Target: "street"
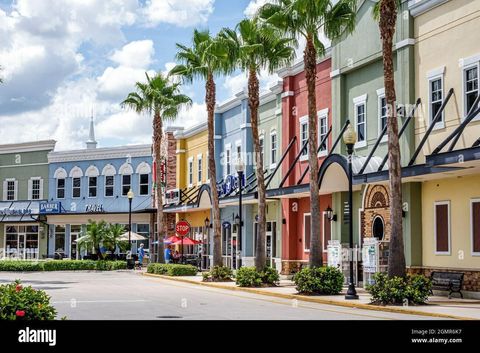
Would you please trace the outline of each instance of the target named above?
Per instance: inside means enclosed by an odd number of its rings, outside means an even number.
[[[44,272],[22,273],[4,272],[0,273],[0,283],[4,284],[19,278],[24,285],[31,285],[37,289],[43,289],[52,297],[51,301],[58,311],[58,318],[65,317],[70,320],[225,320],[430,320],[435,318],[420,316],[367,310],[289,300],[207,287],[142,276],[139,272],[115,271],[117,272]]]

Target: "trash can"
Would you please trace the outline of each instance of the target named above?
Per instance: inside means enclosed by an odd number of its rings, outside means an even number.
[[[132,255],[131,251],[128,251],[126,257],[127,265],[127,269],[134,269],[135,265],[135,260],[132,256]]]

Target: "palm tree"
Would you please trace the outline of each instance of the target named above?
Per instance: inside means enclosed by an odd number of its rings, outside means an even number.
[[[309,267],[322,267],[322,248],[319,223],[321,225],[318,177],[318,159],[317,154],[318,140],[317,135],[318,127],[316,101],[316,71],[317,57],[325,54],[325,47],[319,36],[319,31],[323,31],[327,38],[335,40],[345,33],[353,31],[355,25],[356,5],[356,0],[339,0],[334,6],[331,0],[278,0],[260,7],[259,16],[282,31],[296,38],[303,37],[306,41],[303,58],[308,92],[308,156],[310,172],[311,232]]]
[[[234,69],[239,68],[247,72],[248,76],[248,95],[255,159],[258,195],[258,228],[255,253],[255,266],[258,272],[263,271],[266,264],[265,242],[266,238],[266,192],[263,161],[258,128],[258,112],[260,100],[259,95],[259,83],[258,74],[260,70],[266,68],[272,75],[278,68],[290,64],[295,56],[295,52],[291,45],[295,43],[294,39],[284,37],[277,29],[267,23],[263,23],[256,18],[243,20],[236,26],[236,30],[224,28],[218,36],[225,41],[224,45],[231,50],[230,63]]]
[[[80,238],[77,243],[80,249],[84,249],[88,251],[93,250],[99,260],[103,258],[102,253],[100,249],[103,244],[103,240],[105,236],[106,226],[105,221],[96,222],[91,220],[88,221],[87,230],[85,235]]]
[[[174,120],[178,115],[180,109],[191,104],[191,99],[187,96],[180,93],[180,83],[172,83],[167,77],[159,73],[151,78],[146,72],[147,83],[137,82],[135,85],[137,91],[129,93],[127,97],[121,104],[124,107],[128,107],[134,110],[138,113],[145,113],[153,114],[153,146],[156,172],[157,178],[161,175],[161,148],[163,132],[163,121]],[[158,250],[156,254],[156,262],[165,263],[164,254],[164,218],[163,211],[162,188],[157,179],[155,188],[155,198],[157,209],[157,232],[155,235],[158,245]]]
[[[122,240],[120,238],[121,235],[125,233],[125,226],[118,224],[107,224],[105,228],[105,232],[103,242],[104,247],[108,250],[114,253],[117,247],[118,246],[123,253],[128,247],[128,241]]]
[[[388,277],[396,276],[405,277],[406,273],[406,266],[404,250],[403,231],[401,169],[401,158],[398,134],[398,125],[396,103],[396,95],[394,77],[393,48],[393,39],[396,27],[397,13],[397,9],[400,4],[399,0],[382,0],[374,6],[374,17],[379,20],[379,26],[382,43],[385,94],[387,106],[388,155],[389,175],[389,183],[391,195],[390,212],[391,233],[390,237],[388,265]]]
[[[232,72],[231,68],[228,64],[228,50],[220,44],[218,38],[211,36],[208,30],[200,31],[195,29],[193,33],[193,40],[192,47],[190,47],[177,43],[177,53],[176,58],[181,63],[172,69],[170,74],[179,76],[186,82],[191,83],[197,79],[204,80],[206,93],[205,100],[207,111],[208,145],[209,160],[208,161],[208,169],[210,178],[211,188],[214,233],[213,238],[213,266],[222,266],[221,238],[221,222],[218,192],[216,186],[216,173],[214,143],[214,113],[216,102],[216,96],[215,75],[226,74]]]

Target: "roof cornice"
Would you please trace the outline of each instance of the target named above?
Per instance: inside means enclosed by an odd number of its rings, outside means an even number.
[[[20,153],[25,152],[46,151],[50,151],[54,150],[56,144],[56,140],[45,140],[41,141],[29,142],[9,144],[0,145],[0,154]]]
[[[218,104],[215,109],[215,113],[223,113],[236,107],[240,105],[242,101],[248,97],[247,91],[244,87],[244,89],[238,92],[232,97],[225,101]]]
[[[410,11],[411,16],[416,17],[425,13],[432,9],[449,1],[450,0],[409,0],[408,7]]]
[[[174,137],[175,139],[179,139],[188,138],[205,131],[207,130],[207,121],[206,121],[199,124],[193,126],[185,130],[181,129],[178,129],[178,130],[174,132]]]
[[[124,146],[90,149],[74,150],[68,151],[54,152],[48,153],[48,159],[49,163],[68,162],[74,161],[95,160],[113,159],[120,158],[125,158],[126,156],[135,157],[151,157],[152,153],[151,149],[151,145],[133,145],[131,146]]]
[[[282,80],[283,78],[297,75],[303,71],[304,71],[304,62],[305,61],[301,60],[296,63],[288,67],[280,69],[277,73]],[[317,59],[317,64],[319,64],[330,58],[331,58],[331,47],[330,47],[326,49],[325,54],[321,57]]]

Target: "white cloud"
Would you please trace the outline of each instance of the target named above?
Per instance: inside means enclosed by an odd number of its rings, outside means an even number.
[[[173,122],[168,123],[167,125],[178,126],[183,126],[186,128],[196,125],[207,120],[207,114],[206,107],[205,103],[198,103],[194,102],[191,107],[182,110],[179,115],[177,119]]]
[[[246,88],[247,90],[248,79],[246,74],[242,72],[236,75],[226,77],[223,86],[228,92],[229,95],[232,96]],[[259,76],[260,86],[260,90],[263,91],[268,89],[277,83],[280,79],[276,73],[271,75],[265,70],[261,70]]]
[[[210,15],[213,13],[215,0],[148,0],[143,12],[148,24],[154,26],[160,23],[167,23],[182,27],[188,27],[206,23]]]
[[[131,42],[124,46],[120,50],[116,50],[110,59],[121,66],[124,66],[134,68],[141,68],[148,67],[152,62],[155,51],[154,50],[154,45],[152,40],[142,40],[140,41],[135,41]]]
[[[244,11],[245,16],[249,17],[250,18],[254,16],[260,7],[267,3],[271,3],[273,1],[269,0],[251,0],[250,2]]]

